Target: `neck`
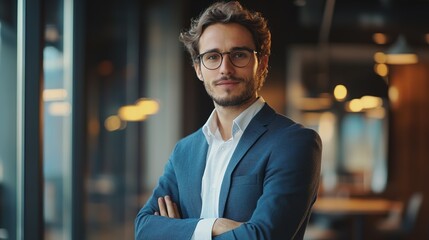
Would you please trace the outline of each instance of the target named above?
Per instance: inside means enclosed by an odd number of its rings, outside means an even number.
[[[237,117],[245,110],[257,100],[257,97],[249,99],[250,100],[238,106],[226,106],[226,107],[218,105],[215,102],[215,107],[217,115],[217,123],[219,130],[220,133],[222,137],[225,141],[231,138],[232,136],[232,128],[233,120]]]

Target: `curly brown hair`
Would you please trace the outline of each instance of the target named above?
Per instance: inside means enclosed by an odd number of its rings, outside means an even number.
[[[271,34],[266,20],[261,13],[252,11],[244,8],[238,1],[231,1],[229,2],[217,2],[208,7],[198,18],[191,20],[191,25],[189,30],[180,33],[179,40],[183,43],[190,55],[194,63],[198,62],[197,57],[199,53],[199,40],[205,29],[209,26],[216,23],[221,23],[225,24],[230,23],[237,23],[245,27],[252,34],[258,56],[269,56],[271,52]],[[264,80],[269,69],[265,69],[260,75]]]

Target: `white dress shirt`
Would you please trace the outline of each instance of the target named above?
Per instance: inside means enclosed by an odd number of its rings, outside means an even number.
[[[206,165],[202,180],[201,196],[202,202],[201,219],[198,223],[191,240],[211,240],[212,238],[211,234],[213,225],[215,221],[219,216],[219,198],[221,187],[225,172],[234,151],[239,142],[244,131],[252,119],[262,108],[265,102],[263,98],[259,97],[254,103],[233,120],[232,133],[231,138],[225,141],[222,138],[217,123],[217,113],[215,109],[213,111],[202,129],[209,146],[207,156]]]

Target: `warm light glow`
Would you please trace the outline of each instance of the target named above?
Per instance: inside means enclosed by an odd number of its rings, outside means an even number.
[[[100,130],[100,126],[99,119],[97,118],[90,118],[88,124],[88,130],[89,134],[91,137],[95,137],[99,135]]]
[[[374,34],[373,35],[373,40],[376,44],[380,44],[380,45],[388,43],[387,42],[387,36],[385,34],[381,33],[376,33]]]
[[[336,118],[334,114],[330,112],[323,112],[320,117],[318,131],[324,141],[329,141],[333,139],[335,131],[336,125]]]
[[[46,101],[63,101],[67,96],[67,91],[64,89],[47,89],[43,90],[43,100]]]
[[[375,64],[374,69],[374,70],[379,76],[386,77],[388,74],[388,68],[386,64]]]
[[[48,108],[48,113],[53,116],[67,116],[70,114],[71,110],[71,105],[67,102],[53,102],[55,103],[51,103]]]
[[[119,109],[118,114],[121,119],[125,121],[142,121],[146,119],[148,117],[147,116],[142,110],[142,108],[136,105],[126,105],[128,106],[124,106]]]
[[[113,72],[113,64],[112,62],[108,60],[103,60],[105,61],[100,62],[97,68],[98,72],[101,76],[108,76],[112,74]]]
[[[369,109],[381,107],[383,103],[382,99],[380,97],[370,96],[364,96],[360,98],[362,105],[363,110],[364,109]]]
[[[418,57],[414,50],[412,50],[410,46],[407,43],[406,39],[404,35],[399,35],[396,41],[386,52],[387,59],[386,63],[389,64],[414,64],[418,62]]]
[[[298,109],[310,111],[315,110],[319,110],[331,108],[332,102],[331,98],[325,97],[311,98],[307,97],[303,97],[298,99],[297,100],[296,105]]]
[[[320,117],[321,113],[317,112],[303,112],[301,116],[302,116],[303,123],[304,122],[310,125],[317,125],[319,123],[320,119]]]
[[[346,98],[347,94],[347,88],[343,85],[337,85],[334,89],[334,97],[335,97],[337,101],[342,101]]]
[[[376,52],[373,57],[375,62],[378,63],[386,63],[387,58],[385,53],[381,52]]]
[[[362,111],[363,107],[362,101],[359,99],[354,99],[350,101],[347,106],[347,110],[353,112],[358,112]]]
[[[425,34],[425,39],[427,44],[429,44],[429,33]]]
[[[386,110],[382,107],[378,107],[378,108],[371,109],[366,112],[366,116],[369,118],[377,119],[381,119],[385,118],[386,114]]]
[[[144,98],[138,100],[136,105],[140,107],[141,107],[141,111],[146,115],[152,115],[157,113],[159,109],[159,103],[156,101],[152,99]]]
[[[390,86],[392,87],[389,87],[388,91],[388,95],[391,102],[397,102],[399,98],[399,93],[398,89],[394,86]]]
[[[142,98],[137,101],[135,105],[129,105],[121,107],[118,111],[118,115],[121,120],[126,121],[142,121],[146,119],[149,115],[152,115],[157,113],[159,109],[159,104],[156,100],[146,98]]]
[[[126,123],[121,120],[117,115],[114,115],[109,117],[105,120],[104,125],[107,131],[114,131],[119,130],[125,128]]]
[[[391,54],[387,55],[387,59],[386,63],[394,65],[399,64],[414,64],[418,62],[418,56],[415,54],[409,53],[407,54]]]
[[[59,39],[60,38],[58,30],[54,25],[48,25],[45,29],[45,40],[51,42],[57,42]]]

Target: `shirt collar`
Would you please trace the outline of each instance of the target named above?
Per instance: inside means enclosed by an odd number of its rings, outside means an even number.
[[[244,132],[244,131],[254,116],[261,110],[265,103],[264,97],[259,97],[257,100],[233,120],[232,135],[233,136],[239,131]],[[217,130],[218,130],[217,121],[217,114],[216,109],[214,109],[206,122],[203,127],[202,130],[208,142],[211,143],[210,139],[214,137]]]

